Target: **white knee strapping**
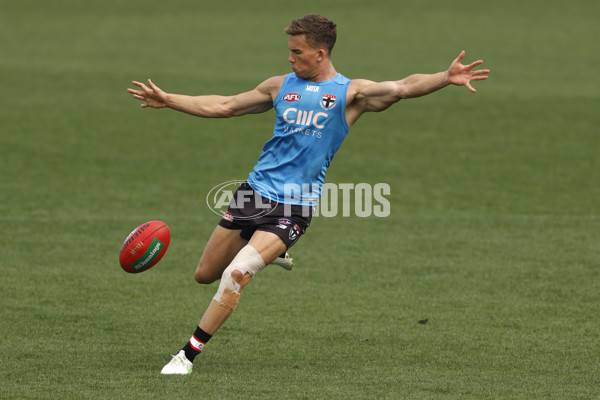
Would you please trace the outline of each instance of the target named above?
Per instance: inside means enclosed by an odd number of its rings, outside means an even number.
[[[213,298],[215,301],[220,302],[225,289],[228,289],[239,294],[240,285],[234,281],[231,275],[233,271],[238,270],[244,275],[246,272],[254,276],[265,267],[265,263],[257,250],[250,245],[247,245],[241,249],[223,273],[217,293]]]

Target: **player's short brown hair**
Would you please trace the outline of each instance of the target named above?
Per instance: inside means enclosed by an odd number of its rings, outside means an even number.
[[[291,36],[296,35],[304,34],[309,45],[316,47],[324,46],[330,55],[335,44],[337,36],[336,24],[332,21],[321,15],[315,14],[310,14],[298,19],[294,19],[285,30],[285,33]]]

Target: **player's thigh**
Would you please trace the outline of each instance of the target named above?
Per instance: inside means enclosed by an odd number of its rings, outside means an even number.
[[[241,230],[237,230],[227,229],[218,225],[213,232],[205,248],[195,272],[195,278],[198,283],[210,283],[220,279],[223,272],[231,262],[235,256],[248,242],[248,241],[240,237]]]
[[[286,251],[287,247],[283,239],[274,233],[269,231],[257,230],[250,239],[249,244],[256,249],[263,259],[266,265],[270,264],[273,260]]]

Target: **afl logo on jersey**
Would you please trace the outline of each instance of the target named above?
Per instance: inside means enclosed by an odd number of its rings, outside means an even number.
[[[289,93],[285,95],[284,95],[283,99],[287,102],[293,102],[297,101],[301,99],[301,95],[297,93]]]
[[[336,96],[334,95],[324,94],[321,99],[320,104],[325,110],[329,110],[335,107],[336,101]]]

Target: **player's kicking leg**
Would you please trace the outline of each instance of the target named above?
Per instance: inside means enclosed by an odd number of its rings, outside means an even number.
[[[280,266],[285,269],[288,270],[292,270],[293,266],[294,266],[293,262],[293,258],[289,255],[287,251],[286,252],[275,259],[271,264]]]

